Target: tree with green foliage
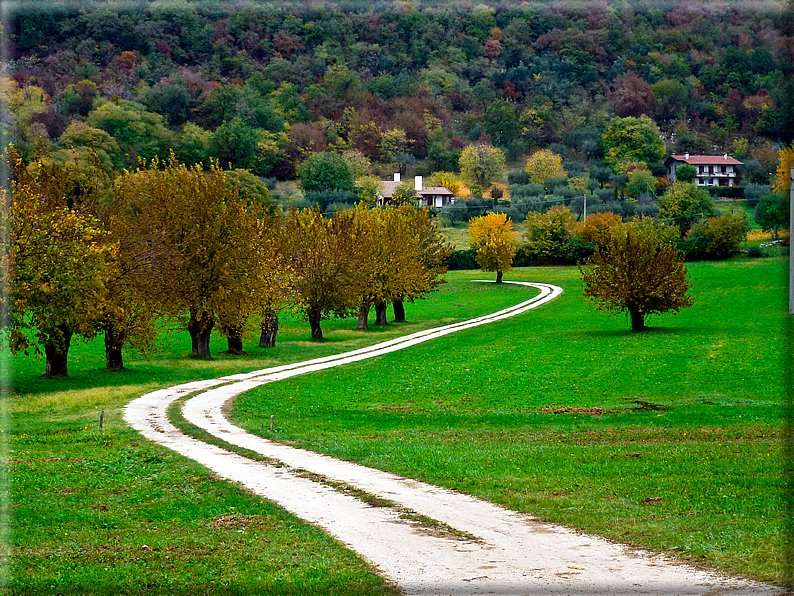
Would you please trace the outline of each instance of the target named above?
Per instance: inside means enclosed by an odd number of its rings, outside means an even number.
[[[506,162],[504,153],[500,149],[481,143],[476,143],[466,147],[461,154],[459,161],[460,174],[470,183],[485,186],[495,181],[502,181],[506,175]]]
[[[664,155],[665,149],[659,128],[647,115],[637,117],[615,118],[610,121],[602,136],[602,141],[605,153],[605,159],[614,170],[619,173],[625,173],[627,164],[641,164],[658,163]]]
[[[703,220],[716,215],[713,199],[706,190],[691,183],[675,181],[658,200],[659,212],[660,217],[669,221],[678,226],[682,237],[698,219]]]
[[[306,192],[316,192],[332,190],[353,191],[354,187],[353,177],[347,162],[341,155],[329,152],[311,154],[298,168],[302,189]]]
[[[696,169],[694,165],[688,164],[683,164],[675,168],[675,177],[677,181],[692,183],[694,182],[696,175]]]
[[[654,224],[650,219],[645,218],[624,224],[621,228],[616,228],[585,263],[579,267],[585,286],[583,296],[600,311],[609,313],[628,312],[633,332],[645,330],[645,320],[648,315],[675,312],[694,303],[694,299],[688,295],[689,284],[682,254],[675,248],[676,230]]]
[[[519,124],[513,104],[504,100],[499,100],[490,104],[483,113],[482,124],[485,130],[491,138],[493,142],[501,146],[506,145],[516,139],[519,131]]]
[[[770,193],[761,198],[755,210],[754,217],[755,221],[765,230],[769,230],[773,231],[775,240],[778,240],[778,233],[780,229],[787,229],[789,225],[790,211],[790,202],[788,196],[783,192],[777,192],[775,193]]]
[[[652,173],[646,169],[636,168],[629,173],[625,189],[626,194],[634,198],[638,198],[645,193],[655,194],[656,180]]]
[[[565,206],[555,206],[545,212],[529,211],[524,222],[528,252],[544,262],[552,262],[566,257],[569,252],[569,248],[576,220],[576,216]]]
[[[497,272],[496,283],[502,283],[503,272],[512,270],[512,263],[516,251],[515,238],[516,234],[513,230],[512,220],[503,213],[491,213],[470,219],[469,234],[470,241],[476,249],[476,261],[482,271],[493,271]]]
[[[257,131],[235,116],[231,121],[226,121],[211,135],[208,150],[209,156],[215,159],[224,167],[241,168],[247,168],[253,165],[257,152],[258,144]]]

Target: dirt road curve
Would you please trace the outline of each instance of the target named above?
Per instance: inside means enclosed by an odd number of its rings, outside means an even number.
[[[125,420],[146,437],[191,458],[231,481],[239,482],[254,493],[274,501],[301,518],[323,528],[370,561],[407,594],[428,595],[475,594],[514,595],[567,594],[652,595],[782,594],[782,590],[749,581],[728,578],[634,551],[605,540],[542,523],[528,515],[516,513],[478,499],[363,466],[287,446],[254,436],[227,421],[221,407],[240,393],[269,382],[380,356],[453,333],[521,314],[555,299],[563,290],[547,284],[508,282],[533,287],[540,293],[526,302],[490,315],[410,335],[343,354],[218,379],[189,383],[150,393],[131,402],[125,409]],[[194,393],[182,408],[186,419],[223,440],[282,463],[278,466],[249,459],[185,435],[168,422],[165,410],[175,399]],[[363,490],[395,505],[374,507],[360,499]]]

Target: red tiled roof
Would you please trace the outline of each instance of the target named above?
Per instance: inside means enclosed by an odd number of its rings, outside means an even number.
[[[730,156],[725,157],[724,155],[717,156],[701,155],[692,155],[690,154],[688,158],[684,155],[672,155],[667,159],[672,159],[690,164],[691,165],[742,165],[744,163]]]

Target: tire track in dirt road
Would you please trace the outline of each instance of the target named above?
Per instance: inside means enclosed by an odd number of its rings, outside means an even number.
[[[410,595],[483,594],[512,595],[569,594],[652,595],[781,594],[782,590],[758,583],[728,577],[678,564],[666,558],[635,551],[599,538],[543,523],[529,515],[513,512],[476,498],[342,460],[279,444],[244,431],[224,418],[223,407],[236,396],[255,387],[286,378],[382,356],[401,349],[525,313],[556,298],[563,291],[554,285],[524,282],[504,282],[527,286],[540,291],[534,298],[492,314],[420,332],[342,354],[210,380],[188,383],[150,393],[131,402],[125,409],[125,420],[144,436],[202,464],[220,476],[239,483],[256,494],[276,502],[295,515],[321,527],[374,564],[381,573]],[[183,417],[225,442],[255,452],[278,463],[257,461],[186,435],[169,422],[166,411],[171,402],[195,393],[183,406]],[[372,507],[373,495],[384,506]]]

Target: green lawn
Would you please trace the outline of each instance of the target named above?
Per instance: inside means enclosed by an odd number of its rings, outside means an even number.
[[[786,261],[778,259],[690,265],[697,305],[679,314],[651,319],[649,333],[632,335],[624,318],[603,316],[579,299],[581,288],[575,268],[520,269],[505,277],[556,283],[566,290],[558,300],[516,318],[453,335],[374,360],[268,385],[237,400],[233,414],[243,426],[266,435],[272,413],[282,440],[471,493],[551,520],[763,579],[780,580],[783,523],[779,439],[781,417]],[[148,359],[128,353],[126,373],[105,372],[101,339],[72,348],[69,379],[40,379],[44,364],[31,357],[4,357],[13,370],[13,394],[3,400],[10,417],[11,510],[11,593],[117,592],[123,594],[176,593],[295,593],[380,594],[393,592],[367,565],[333,540],[275,506],[213,477],[198,465],[142,439],[124,425],[120,410],[131,398],[161,386],[349,350],[417,330],[490,312],[526,299],[531,289],[472,283],[482,272],[453,272],[439,294],[406,307],[410,323],[358,333],[353,319],[331,321],[323,326],[328,342],[310,342],[307,323],[285,318],[275,351],[247,346],[250,357],[223,357],[223,341],[216,337],[212,362],[187,359],[190,338],[182,331]],[[100,409],[105,411],[105,428],[98,429]]]
[[[785,263],[779,260],[690,265],[697,305],[679,314],[650,319],[651,331],[633,335],[624,317],[605,317],[580,300],[580,284],[575,268],[524,269],[511,272],[511,278],[553,282],[567,290],[557,301],[524,315],[356,365],[272,384],[237,399],[233,415],[242,426],[261,433],[275,413],[281,440],[487,498],[511,508],[619,540],[767,580],[780,580],[783,520],[779,430],[782,419],[785,291]],[[509,294],[518,303],[526,289],[491,285],[477,291],[499,296]],[[474,272],[456,273],[452,293]]]

